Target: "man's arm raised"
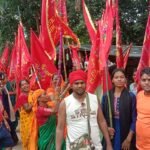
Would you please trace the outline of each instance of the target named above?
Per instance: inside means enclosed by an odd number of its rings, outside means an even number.
[[[64,132],[66,121],[66,108],[65,101],[62,101],[60,104],[58,112],[58,122],[56,132],[56,150],[61,150],[61,147],[63,138]]]

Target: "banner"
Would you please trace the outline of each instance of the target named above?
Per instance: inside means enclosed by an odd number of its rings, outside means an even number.
[[[148,19],[146,27],[145,35],[143,44],[142,51],[139,63],[137,68],[137,72],[136,79],[138,83],[140,78],[140,73],[142,69],[146,67],[150,67],[150,13],[148,16]]]
[[[79,58],[78,53],[79,47],[71,45],[70,44],[70,48],[72,52],[72,58],[73,68],[74,66],[76,70],[81,69],[80,59]]]
[[[96,36],[96,32],[97,32],[95,28],[94,23],[93,23],[89,12],[84,0],[82,0],[83,14],[86,26],[87,26],[87,28],[90,38],[91,42],[94,43]]]
[[[37,73],[39,80],[41,84],[41,86],[43,89],[47,89],[50,85],[50,80],[52,75],[57,72],[57,70],[54,64],[53,65],[53,60],[49,59],[46,52],[45,53],[44,49],[39,41],[39,40],[35,33],[31,30],[30,34],[31,38],[30,36],[31,46],[31,57],[34,64],[35,69]]]
[[[23,28],[22,24],[20,23],[19,27],[18,28],[18,36],[17,36],[18,38],[16,48],[16,67],[15,65],[16,69],[16,79],[19,83],[20,81],[21,80],[25,78],[28,78],[29,76],[29,70],[31,66],[31,60],[30,56],[25,40]]]

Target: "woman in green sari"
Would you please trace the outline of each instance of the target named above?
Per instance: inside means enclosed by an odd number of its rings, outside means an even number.
[[[55,150],[56,148],[55,144],[56,132],[57,114],[56,115],[58,108],[58,103],[56,102],[49,101],[49,96],[47,96],[44,92],[38,99],[37,116],[37,120],[39,128],[38,149],[41,150]],[[62,150],[65,150],[65,141],[62,146]]]

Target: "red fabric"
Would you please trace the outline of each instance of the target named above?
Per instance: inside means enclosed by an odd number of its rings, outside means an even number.
[[[30,77],[29,76],[29,70],[31,66],[31,60],[29,52],[26,44],[24,35],[22,23],[21,25],[21,22],[18,28],[18,38],[17,42],[18,40],[16,47],[16,67],[15,65],[16,69],[16,76],[17,82],[18,82],[23,79],[26,78]]]
[[[50,55],[53,60],[56,56],[56,53],[55,46],[59,43],[60,39],[60,28],[61,26],[63,36],[71,38],[79,45],[80,45],[79,40],[75,34],[73,32],[68,26],[65,22],[63,22],[61,17],[58,15],[56,7],[56,1],[54,0],[42,0],[42,5],[41,28],[42,39],[41,41],[42,45],[46,51],[50,54]],[[41,40],[41,35],[40,38]]]
[[[111,89],[112,89],[112,85],[111,78],[109,73],[108,68],[105,68],[102,72],[101,77],[102,75],[102,83],[103,87],[102,85],[103,89],[103,93],[105,93]]]
[[[49,22],[47,17],[49,13],[48,10],[49,6],[48,8],[48,1],[50,0],[42,0],[42,4],[41,17],[41,28],[40,37],[40,41],[44,49],[45,50],[47,51],[51,58],[51,59],[55,59],[56,55],[56,51],[54,43],[54,40],[52,36],[51,37],[51,33],[48,26],[49,23],[47,22]]]
[[[30,35],[31,37],[30,42],[31,40],[31,57],[34,64],[34,66],[36,70],[39,80],[41,84],[41,86],[43,89],[47,89],[49,86],[51,77],[53,76],[51,75],[57,72],[57,70],[54,64],[53,65],[53,60],[50,60],[46,54],[40,42],[39,41],[39,40],[33,31],[32,30]]]
[[[51,109],[42,107],[40,106],[38,106],[36,114],[37,118],[38,125],[40,126],[44,125],[47,121],[51,113]]]
[[[23,106],[24,104],[28,103],[28,95],[24,93],[21,93],[19,96],[15,106],[15,110],[17,110]]]
[[[141,55],[139,63],[137,68],[137,72],[136,79],[138,84],[139,90],[140,88],[139,83],[140,77],[140,73],[142,69],[146,67],[150,67],[150,14],[149,14],[146,28],[145,35],[143,43],[143,46]]]
[[[90,38],[91,42],[94,43],[96,36],[96,32],[97,32],[93,23],[90,15],[87,7],[84,0],[82,0],[83,14],[86,26],[87,26],[87,28]]]
[[[3,115],[1,114],[3,114],[0,110],[0,124],[2,120],[3,122]]]
[[[59,12],[63,15],[61,17],[62,21],[66,24],[68,24],[67,15],[66,4],[66,0],[59,0],[57,4],[57,8],[58,12]]]
[[[35,73],[31,75],[33,76],[30,78],[30,89],[34,91],[40,88],[38,85],[37,80],[36,74]]]
[[[87,80],[86,90],[91,93],[94,93],[96,89],[99,84],[100,80],[99,67],[99,44],[100,40],[99,35],[100,37],[99,32],[97,32],[96,38],[94,43],[93,44],[91,48],[91,52],[90,54],[88,67]]]
[[[76,46],[71,45],[70,47],[72,51],[72,58],[73,66],[77,67],[75,68],[77,69],[81,69],[80,58],[79,60],[78,52],[79,48],[80,47]]]
[[[127,49],[125,54],[124,57],[124,70],[126,68],[128,60],[129,55],[132,47],[132,42]]]
[[[114,16],[114,9],[113,5],[108,3],[108,1],[106,1],[106,8],[104,12],[100,21],[98,21],[98,29],[95,41],[92,45],[89,61],[88,70],[87,89],[88,92],[93,93],[94,93],[98,85],[102,84],[103,86],[103,90],[107,89],[106,88],[104,82],[106,82],[106,79],[105,68],[107,68],[107,63],[109,52],[111,45],[113,28]],[[108,79],[108,88],[110,83]],[[109,80],[109,75],[108,78]]]
[[[7,73],[8,62],[9,58],[9,49],[7,45],[6,46],[4,50],[0,59],[0,70],[1,70],[6,73]]]
[[[113,31],[113,24],[114,20],[113,7],[111,5],[107,5],[107,6],[104,12],[103,13],[101,20],[99,22],[99,29],[100,35],[99,52],[99,70],[103,70],[107,65],[107,63],[109,52],[111,47]]]
[[[15,79],[16,73],[15,74],[16,68],[16,54],[17,56],[16,52],[17,38],[16,36],[15,41],[15,43],[12,50],[11,58],[9,67],[8,76],[8,80],[10,80],[10,81]]]
[[[118,0],[116,0],[116,62],[117,68],[123,68],[123,56],[122,45],[121,36],[120,21],[118,9]]]
[[[69,75],[69,80],[70,84],[72,84],[76,81],[79,80],[83,80],[86,84],[87,78],[87,73],[82,70],[78,70],[71,72]]]

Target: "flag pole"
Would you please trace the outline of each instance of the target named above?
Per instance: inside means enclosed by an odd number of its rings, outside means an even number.
[[[60,39],[59,52],[58,66],[58,76],[61,76],[62,63],[62,59],[63,55],[62,56],[63,52],[63,37],[62,28],[60,24],[59,28],[60,34]],[[60,2],[60,4],[59,13],[62,18],[62,8],[63,10],[62,5],[62,0]],[[57,88],[59,86],[60,80],[60,78],[57,83]]]
[[[66,66],[65,53],[65,49],[63,47],[63,64],[64,70],[65,82],[67,82],[67,73]]]
[[[32,67],[36,77],[36,80],[40,89],[42,89],[39,79],[37,73],[33,64],[32,63]]]

